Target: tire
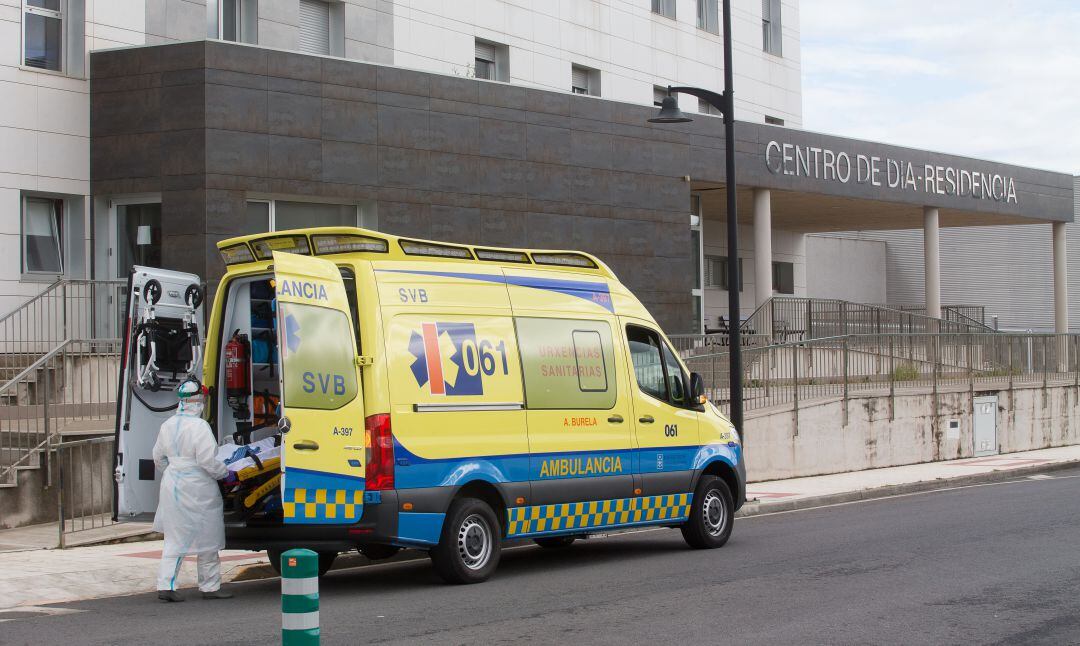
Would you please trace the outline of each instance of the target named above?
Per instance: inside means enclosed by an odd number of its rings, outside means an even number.
[[[397,554],[401,548],[396,546],[383,544],[365,544],[358,547],[361,554],[372,560],[380,560],[390,558]]]
[[[329,552],[321,551],[317,552],[319,560],[318,573],[320,577],[326,574],[332,566],[337,556],[337,552]],[[267,552],[271,567],[280,577],[281,573],[280,561],[282,553],[287,550],[273,549],[268,549]]]
[[[550,537],[533,539],[535,543],[542,548],[549,549],[558,549],[570,546],[576,539],[576,537],[570,536],[558,536],[556,537]]]
[[[501,528],[493,511],[486,502],[472,498],[462,498],[454,501],[447,512],[439,543],[429,553],[436,572],[447,582],[454,584],[471,584],[481,582],[489,578],[496,568],[500,559],[501,539]]]
[[[702,476],[692,499],[689,520],[680,527],[684,539],[690,547],[697,549],[713,549],[721,547],[726,543],[732,533],[735,512],[731,492],[723,480],[714,476]]]

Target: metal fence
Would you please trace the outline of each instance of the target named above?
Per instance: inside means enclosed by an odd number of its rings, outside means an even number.
[[[0,463],[0,482],[12,482],[17,468],[27,466],[59,436],[101,432],[113,427],[121,343],[120,339],[63,340],[57,347],[41,356],[0,387]]]
[[[865,334],[847,335],[743,349],[743,398],[745,411],[781,406],[797,406],[810,400],[872,394],[893,397],[899,392],[916,389],[936,393],[941,389],[967,388],[971,390],[1022,386],[1080,385],[1080,334],[962,334]],[[710,353],[682,353],[690,370],[700,373],[708,386],[710,398],[726,408],[729,403],[728,352],[724,350]]]
[[[66,547],[70,537],[80,533],[113,525],[112,515],[114,491],[113,486],[113,475],[114,437],[98,437],[59,443],[55,447],[58,492],[59,545],[61,549]]]
[[[946,320],[983,326],[987,326],[986,319],[985,306],[977,305],[941,305],[942,318]],[[878,304],[874,306],[897,310],[927,316],[925,306]]]
[[[0,383],[10,380],[16,371],[68,339],[114,338],[121,336],[120,323],[124,316],[126,282],[117,280],[84,280],[64,279],[54,283],[13,311],[0,318]]]
[[[848,335],[883,334],[974,334],[993,333],[992,329],[958,312],[951,313],[956,320],[929,317],[922,314],[879,306],[856,303],[841,300],[792,297],[774,297],[757,309],[740,327],[742,332],[769,340],[764,345],[803,341]]]

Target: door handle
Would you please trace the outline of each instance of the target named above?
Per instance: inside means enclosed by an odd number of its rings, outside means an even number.
[[[656,420],[650,415],[645,415],[639,418],[639,422],[644,423],[652,423]]]
[[[625,420],[621,415],[615,414],[608,417],[608,423],[621,423]]]
[[[310,440],[303,440],[296,442],[292,445],[294,449],[304,451],[314,451],[319,449],[319,446],[317,442]]]

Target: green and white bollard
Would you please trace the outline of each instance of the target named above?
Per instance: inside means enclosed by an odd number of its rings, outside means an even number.
[[[320,641],[318,580],[319,559],[316,552],[305,549],[292,549],[281,554],[282,610],[282,646],[301,646],[318,645]]]

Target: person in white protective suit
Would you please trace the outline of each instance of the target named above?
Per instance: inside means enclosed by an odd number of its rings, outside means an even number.
[[[158,598],[164,601],[184,601],[176,590],[177,578],[185,556],[196,554],[199,589],[205,599],[223,599],[232,597],[231,593],[220,590],[221,582],[219,552],[225,545],[222,497],[216,480],[235,479],[235,475],[216,456],[216,442],[210,426],[201,418],[206,394],[198,380],[190,379],[179,385],[177,413],[162,424],[153,452],[154,463],[163,473],[158,506],[152,529],[164,533],[164,543],[157,584]]]

